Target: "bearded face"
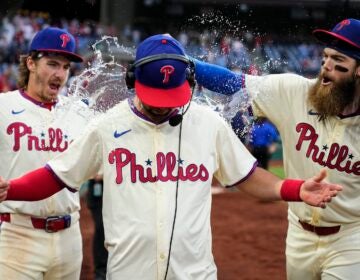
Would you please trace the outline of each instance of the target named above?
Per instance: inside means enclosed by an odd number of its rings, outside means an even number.
[[[358,77],[357,79],[354,70],[345,78],[339,78],[336,80],[332,78],[322,71],[320,73],[318,77],[315,85],[309,90],[308,101],[315,109],[319,114],[321,120],[325,120],[330,116],[336,116],[342,113],[346,107],[353,102],[355,95],[355,91],[356,83],[358,83]]]

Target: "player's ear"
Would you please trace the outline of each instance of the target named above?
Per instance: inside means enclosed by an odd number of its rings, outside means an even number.
[[[35,71],[36,64],[34,59],[30,56],[28,57],[27,57],[26,61],[27,67],[31,73],[32,72]]]
[[[360,78],[360,66],[359,64],[356,68],[356,70],[355,74],[356,78]]]
[[[355,76],[356,78],[360,78],[360,60],[357,59],[356,61]]]

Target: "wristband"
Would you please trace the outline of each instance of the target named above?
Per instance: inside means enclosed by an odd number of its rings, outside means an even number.
[[[300,197],[300,190],[301,186],[304,182],[304,180],[286,179],[285,179],[282,184],[280,191],[281,198],[285,201],[302,201],[302,199]]]

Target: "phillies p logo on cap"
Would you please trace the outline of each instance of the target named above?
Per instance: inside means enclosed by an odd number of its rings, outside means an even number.
[[[135,65],[138,61],[135,71],[135,90],[136,94],[143,103],[155,107],[165,107],[172,108],[184,106],[190,101],[191,93],[191,89],[187,77],[187,73],[189,65],[189,61],[181,44],[175,39],[169,35],[160,34],[149,37],[139,44],[136,54]],[[148,63],[138,63],[154,56],[158,58],[150,59]],[[165,55],[174,55],[179,58],[172,58]]]
[[[55,53],[66,56],[70,60],[76,62],[82,62],[83,58],[75,53],[76,48],[76,44],[75,39],[70,33],[65,30],[59,28],[49,27],[38,32],[34,37],[30,45],[29,52],[36,51],[40,52]]]
[[[313,34],[319,41],[327,46],[345,54],[355,59],[360,60],[360,21],[356,19],[345,19],[340,22],[330,31],[319,29],[314,30]]]

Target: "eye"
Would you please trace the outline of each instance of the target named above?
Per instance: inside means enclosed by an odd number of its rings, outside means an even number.
[[[343,62],[344,60],[344,59],[340,57],[336,57],[334,60],[338,62]]]

